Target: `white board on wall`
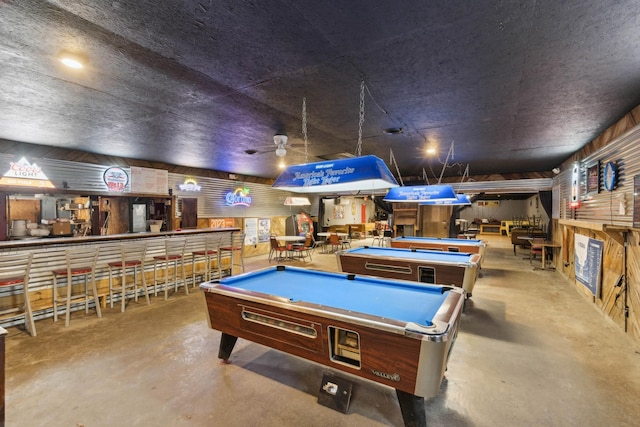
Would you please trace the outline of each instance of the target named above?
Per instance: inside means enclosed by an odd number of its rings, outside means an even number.
[[[131,177],[131,182],[130,187],[132,193],[167,195],[169,188],[168,170],[137,167],[132,166],[130,169]]]

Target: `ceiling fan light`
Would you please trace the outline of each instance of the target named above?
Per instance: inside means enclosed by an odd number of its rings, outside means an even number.
[[[281,146],[287,144],[288,139],[287,135],[281,134],[275,134],[273,138],[276,145],[280,147]]]
[[[281,146],[277,148],[275,152],[278,157],[283,157],[285,156],[287,152],[285,148]]]

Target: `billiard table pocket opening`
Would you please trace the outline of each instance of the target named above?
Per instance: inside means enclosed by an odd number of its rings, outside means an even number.
[[[359,369],[361,368],[361,360],[360,337],[358,332],[337,327],[332,326],[328,326],[328,339],[330,359],[334,362]]]

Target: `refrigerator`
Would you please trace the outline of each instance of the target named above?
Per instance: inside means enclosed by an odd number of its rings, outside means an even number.
[[[131,223],[131,232],[147,232],[147,204],[134,203],[132,204]]]

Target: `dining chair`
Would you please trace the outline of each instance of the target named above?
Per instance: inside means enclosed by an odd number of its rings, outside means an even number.
[[[529,259],[531,264],[536,255],[540,255],[542,259],[542,252],[544,249],[543,245],[544,241],[544,238],[538,237],[534,237],[531,242],[530,252],[530,256]]]
[[[312,241],[312,253],[315,249],[320,248],[321,248],[321,253],[324,253],[325,247],[327,242],[324,240],[316,240],[312,233],[311,235]]]
[[[331,251],[334,252],[340,249],[342,245],[340,240],[337,234],[333,233],[331,233],[328,238],[328,245],[331,246]]]
[[[299,258],[304,261],[307,256],[312,260],[311,256],[311,252],[313,245],[313,239],[311,235],[312,234],[308,234],[305,239],[304,244],[300,245],[293,246],[292,251],[293,253],[297,253]]]
[[[274,257],[277,262],[280,262],[286,259],[287,251],[287,247],[279,244],[275,235],[270,235],[270,250],[268,259],[270,263]]]

